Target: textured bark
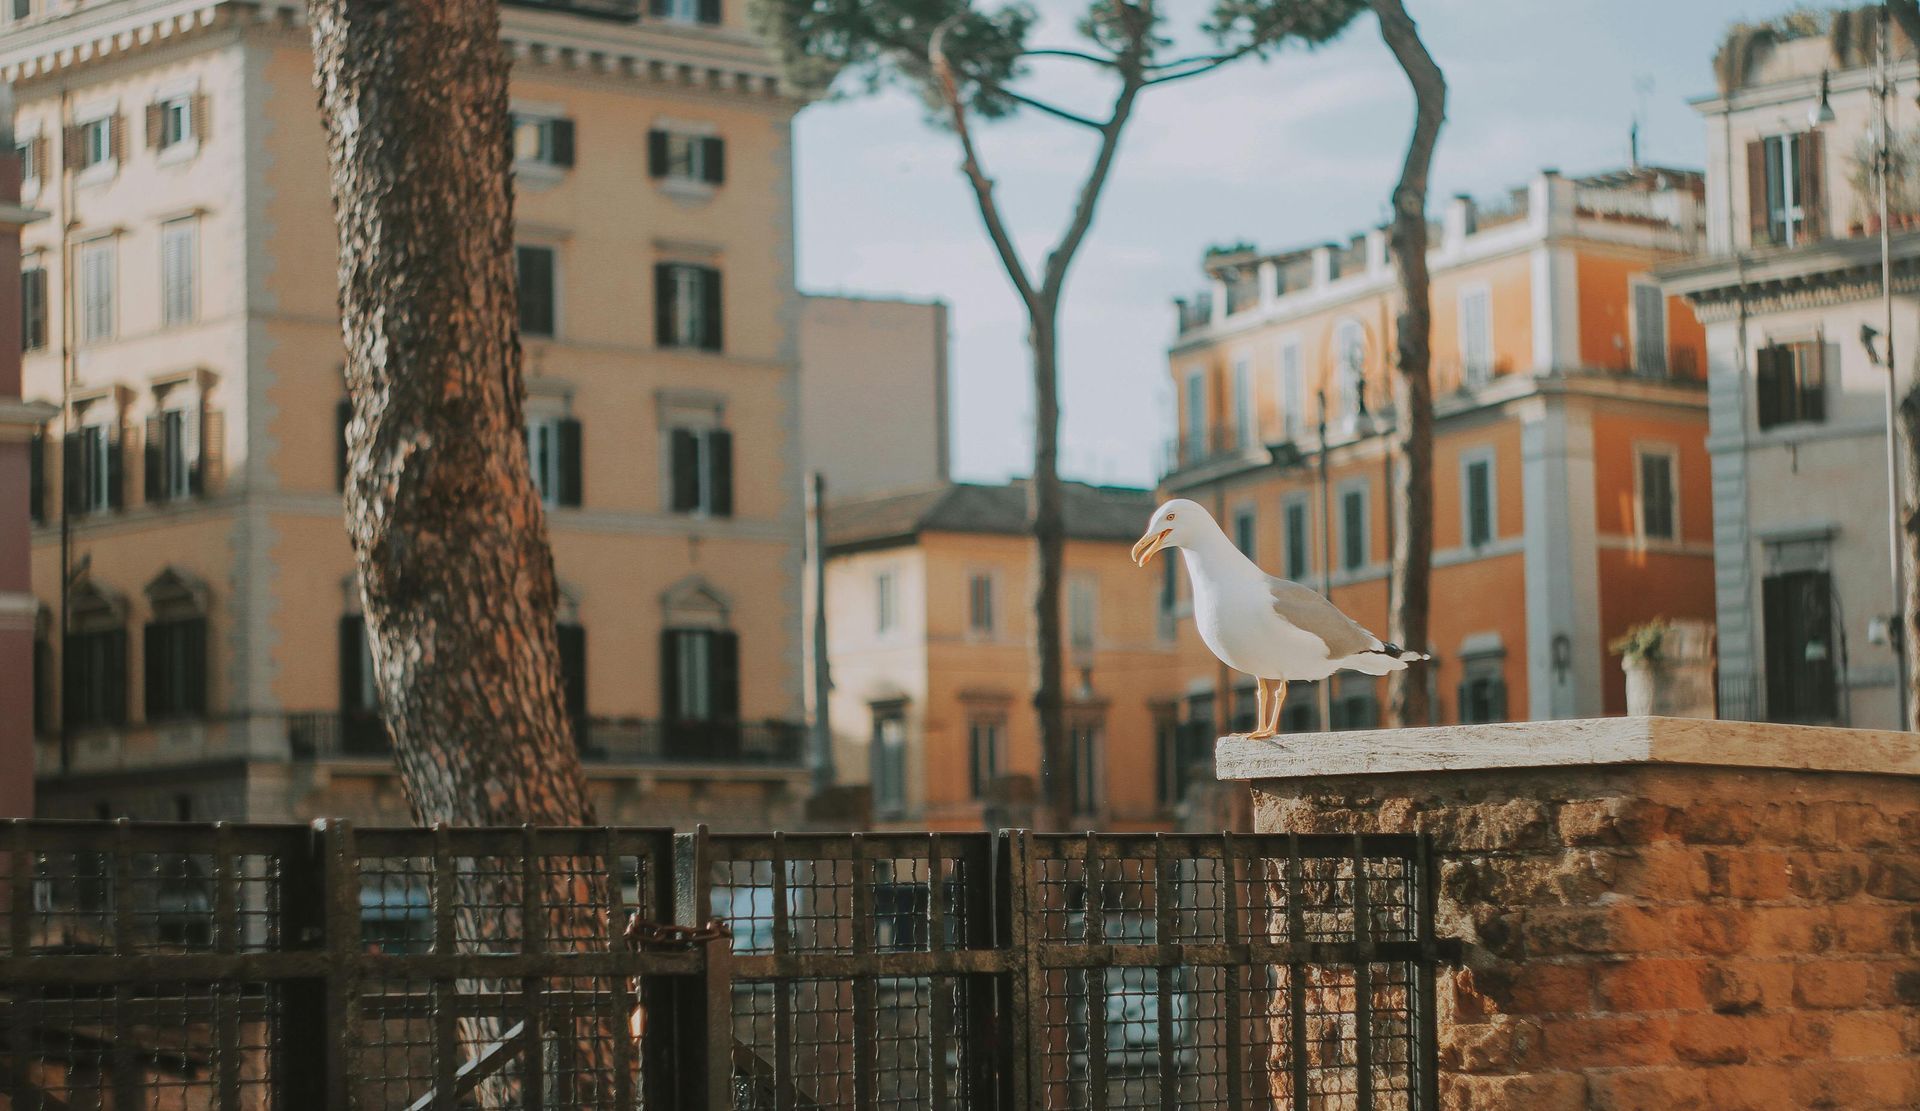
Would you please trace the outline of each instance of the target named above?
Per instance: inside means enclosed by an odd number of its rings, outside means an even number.
[[[1920,491],[1920,384],[1910,388],[1900,400],[1895,429],[1889,431],[1897,437],[1897,454],[1901,462],[1901,494],[1904,502],[1892,510],[1901,525],[1899,560],[1903,579],[1903,609],[1899,621],[1906,692],[1906,715],[1901,727],[1911,731],[1920,731],[1920,650],[1920,579],[1920,515],[1914,508],[1915,491]],[[1889,0],[1887,10],[1910,42],[1920,43],[1920,4],[1913,0]],[[1891,351],[1893,338],[1890,334],[1886,339]]]
[[[1399,181],[1394,190],[1390,245],[1403,299],[1396,324],[1395,424],[1390,444],[1391,466],[1399,481],[1392,502],[1393,551],[1390,584],[1390,640],[1417,651],[1428,650],[1433,528],[1431,321],[1426,210],[1429,173],[1436,141],[1444,119],[1446,87],[1442,73],[1427,51],[1400,0],[1373,0],[1382,36],[1406,74],[1415,96],[1416,116]],[[1389,676],[1389,726],[1422,725],[1432,720],[1427,666],[1416,666]]]
[[[403,783],[418,821],[459,825],[584,824],[593,818],[564,707],[555,621],[557,589],[543,512],[527,466],[513,271],[507,57],[500,42],[497,0],[309,0],[315,61],[340,241],[339,279],[352,419],[348,429],[346,523],[354,547],[377,686]],[[593,908],[607,906],[605,872],[570,861],[540,861],[547,948],[602,948],[605,931]],[[462,884],[462,904],[496,910],[462,914],[462,935],[481,941],[522,935],[520,880],[509,869]],[[588,1020],[577,1023],[569,1073],[547,1078],[601,1083],[612,1032]],[[462,1022],[469,1051],[496,1038],[500,1024],[477,1018]],[[528,1060],[489,1086],[492,1098],[513,1100]],[[568,1106],[586,1106],[585,1093],[559,1092]]]

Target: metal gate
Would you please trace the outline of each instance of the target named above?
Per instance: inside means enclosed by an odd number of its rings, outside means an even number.
[[[357,829],[334,821],[309,827],[12,821],[1,826],[0,1107],[26,1109],[464,1108],[1210,1108],[1419,1109],[1435,1107],[1434,969],[1448,946],[1433,937],[1433,872],[1426,841],[1415,837],[970,833],[729,835],[638,829]]]

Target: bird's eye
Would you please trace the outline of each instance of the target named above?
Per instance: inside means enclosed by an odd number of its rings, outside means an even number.
[[[1170,521],[1174,520],[1174,513],[1170,513],[1166,515],[1165,520]]]

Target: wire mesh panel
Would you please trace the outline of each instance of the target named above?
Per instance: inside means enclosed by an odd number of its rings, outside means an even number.
[[[682,838],[683,896],[695,908],[730,922],[734,938],[733,1027],[735,1036],[736,1106],[762,1108],[968,1108],[996,1106],[995,1047],[988,1039],[996,981],[1010,964],[993,946],[991,838],[984,834],[874,835],[695,835]]]
[[[1208,1108],[1312,1108],[1316,1111],[1409,1111],[1432,1106],[1432,942],[1423,842],[1411,837],[1292,837],[1216,835],[1036,835],[1014,832],[1004,858],[1031,878],[1025,909],[1031,925],[1028,1085],[1033,1105],[1053,1109]]]

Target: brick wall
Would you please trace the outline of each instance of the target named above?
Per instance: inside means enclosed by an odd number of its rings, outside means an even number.
[[[1442,860],[1440,932],[1466,941],[1466,967],[1441,976],[1439,1009],[1443,1107],[1463,1111],[1487,1109],[1908,1108],[1920,1105],[1920,780],[1903,776],[1639,765],[1611,767],[1484,770],[1257,781],[1254,794],[1256,829],[1277,832],[1431,832]]]

